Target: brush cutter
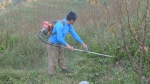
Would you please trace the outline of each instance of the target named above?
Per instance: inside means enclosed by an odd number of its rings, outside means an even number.
[[[49,45],[52,45],[53,46],[66,48],[66,47],[53,44],[49,42],[48,41],[49,36],[44,33],[43,32],[42,30],[38,32],[36,36],[37,37],[43,42]],[[84,50],[73,48],[73,51],[78,51],[87,53],[92,54],[98,55],[101,56],[109,57],[116,58],[115,56],[112,56],[98,53],[94,52],[88,51],[88,47],[86,50]]]

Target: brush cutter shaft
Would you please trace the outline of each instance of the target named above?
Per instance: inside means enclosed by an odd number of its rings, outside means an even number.
[[[94,54],[102,56],[111,57],[115,57],[113,56],[108,55],[97,53],[88,51],[77,49],[72,49],[76,51],[84,52],[92,54]]]

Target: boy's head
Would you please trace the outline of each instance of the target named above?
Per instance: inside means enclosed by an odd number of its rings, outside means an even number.
[[[67,16],[66,18],[69,22],[70,20],[70,24],[73,24],[77,18],[77,14],[74,12],[70,12]]]

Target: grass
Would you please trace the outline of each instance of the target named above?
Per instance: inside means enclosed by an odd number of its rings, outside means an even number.
[[[137,79],[136,72],[132,71],[131,66],[127,58],[123,48],[123,44],[121,40],[121,36],[116,33],[116,35],[108,28],[102,22],[96,23],[100,25],[96,27],[95,23],[92,23],[92,20],[95,14],[89,12],[91,9],[94,13],[95,8],[85,1],[79,0],[74,1],[68,0],[63,1],[59,0],[44,0],[28,3],[21,3],[16,6],[8,12],[0,16],[0,48],[0,84],[77,84],[81,81],[85,80],[90,82],[90,84],[137,84]],[[116,56],[122,58],[117,61],[113,58],[109,58],[75,51],[69,51],[65,50],[65,55],[67,65],[75,71],[73,73],[65,74],[61,73],[61,71],[57,66],[57,72],[56,76],[50,78],[47,73],[47,60],[46,45],[40,42],[34,35],[41,29],[41,22],[45,20],[51,21],[60,19],[66,16],[66,14],[71,11],[75,11],[79,14],[79,18],[76,24],[74,25],[75,29],[79,35],[88,46],[90,51]],[[82,49],[82,47],[74,41],[70,35],[67,35],[66,41],[76,48]],[[99,11],[96,13],[100,14],[100,17],[103,17],[101,11],[97,9]],[[120,31],[116,28],[112,28],[116,32]],[[135,52],[134,47],[132,52]],[[134,43],[133,47],[137,45]],[[105,17],[103,20],[105,21]]]
[[[113,84],[115,83],[120,84],[118,83],[123,84],[121,83],[125,84],[132,83],[132,84],[136,83],[135,81],[136,77],[133,75],[129,75],[129,73],[136,74],[131,72],[133,70],[129,69],[125,69],[122,67],[116,64],[114,68],[113,65],[109,65],[107,61],[105,62],[102,60],[106,60],[101,58],[98,60],[94,58],[87,58],[83,56],[84,57],[75,56],[72,61],[68,66],[70,66],[74,69],[74,73],[64,74],[60,72],[60,69],[56,69],[58,70],[56,76],[52,77],[52,78],[48,76],[44,69],[30,70],[21,70],[7,69],[1,70],[1,74],[0,78],[3,84],[7,83],[24,84],[77,84],[81,81],[86,80],[90,82],[90,84],[107,84],[105,83]],[[128,79],[129,80],[124,80],[124,79]],[[132,78],[132,79],[129,78],[133,77]],[[96,63],[98,64],[95,64]]]

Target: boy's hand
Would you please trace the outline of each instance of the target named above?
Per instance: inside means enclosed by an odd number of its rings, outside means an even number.
[[[87,51],[88,51],[88,48],[86,44],[82,43],[83,48]]]
[[[69,50],[73,50],[73,47],[68,44],[66,44],[66,48]]]

